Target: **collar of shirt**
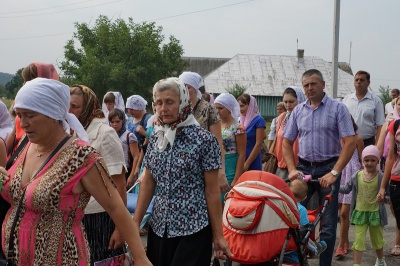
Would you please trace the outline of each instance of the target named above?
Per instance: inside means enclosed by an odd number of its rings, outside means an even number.
[[[329,96],[327,96],[327,95],[324,91],[324,96],[319,105],[318,106],[322,103],[324,105],[326,105],[327,100]],[[308,98],[303,104],[303,106],[307,106],[307,107],[311,108],[310,100]],[[317,106],[316,110],[318,108]]]
[[[368,90],[366,94],[361,100],[358,100],[357,95],[356,97],[356,93],[353,93],[348,97],[356,101],[361,101],[365,99],[372,99],[372,95]]]

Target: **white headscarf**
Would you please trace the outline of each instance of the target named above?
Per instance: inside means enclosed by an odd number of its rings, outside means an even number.
[[[68,86],[56,80],[43,78],[37,78],[30,81],[26,82],[24,86],[19,90],[15,98],[14,108],[21,108],[30,110],[60,121],[62,121],[64,129],[69,133],[70,128],[75,131],[78,137],[84,141],[89,142],[88,136],[85,130],[75,115],[68,113],[70,102],[70,90]]]
[[[0,102],[0,137],[4,140],[6,140],[8,136],[13,130],[13,126],[11,118],[8,110],[6,105],[1,101]]]
[[[224,107],[230,111],[231,115],[235,120],[236,121],[238,121],[240,114],[240,107],[237,101],[233,95],[228,93],[222,93],[215,99],[214,104],[218,103],[219,104],[223,105]]]
[[[123,97],[121,93],[119,92],[108,92],[104,95],[102,105],[102,110],[105,115],[106,118],[108,118],[108,116],[109,112],[105,103],[104,100],[107,95],[111,93],[113,94],[115,98],[114,105],[114,109],[119,109],[123,111],[125,110],[125,105]]]
[[[189,95],[188,90],[184,83],[179,79],[174,77],[161,80],[155,84],[156,87],[160,83],[169,83],[173,82],[179,88],[180,96],[180,104],[179,109],[178,120],[171,124],[163,124],[160,118],[154,129],[157,133],[157,147],[159,152],[164,151],[169,143],[172,147],[176,136],[176,131],[178,128],[190,125],[199,125],[192,113],[191,107],[189,103]],[[153,90],[153,97],[155,100],[154,88]],[[157,110],[159,116],[159,110]]]
[[[183,72],[179,77],[179,79],[183,81],[183,83],[187,84],[193,87],[196,91],[197,97],[198,99],[202,99],[202,94],[199,89],[200,87],[204,86],[204,82],[202,77],[197,73],[195,72]]]
[[[144,98],[139,95],[132,95],[127,99],[126,108],[137,110],[146,110],[147,102]]]

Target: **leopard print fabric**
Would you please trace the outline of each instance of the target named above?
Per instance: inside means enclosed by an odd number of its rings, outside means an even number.
[[[98,169],[104,167],[99,163],[100,156],[95,150],[84,142],[79,140],[74,140],[71,145],[62,150],[57,157],[48,163],[42,172],[34,180],[27,184],[27,190],[15,232],[15,251],[16,257],[14,262],[18,265],[89,265],[89,252],[86,237],[82,223],[85,208],[91,196],[86,190],[79,194],[72,193],[74,188],[91,167],[95,164]],[[8,250],[8,245],[11,228],[21,194],[21,183],[23,163],[28,148],[26,148],[22,156],[10,170],[11,176],[10,182],[6,183],[6,188],[2,195],[9,201],[13,202],[12,207],[6,217],[6,221],[3,227],[3,243],[8,243],[3,246],[6,255]]]

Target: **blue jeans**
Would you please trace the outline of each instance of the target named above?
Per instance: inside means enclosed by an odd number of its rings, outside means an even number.
[[[320,266],[330,266],[332,261],[333,254],[335,245],[338,216],[338,192],[340,185],[340,179],[341,177],[340,174],[334,184],[335,188],[335,192],[332,200],[322,217],[322,228],[320,236],[320,240],[324,240],[327,244],[327,248],[320,256]],[[297,165],[297,169],[301,171],[306,175],[311,174],[313,179],[317,179],[322,177],[331,171],[336,163],[337,162],[332,162],[326,165],[314,166],[307,166],[300,163]],[[329,194],[331,190],[330,188],[324,188],[319,185],[319,183],[314,183],[308,182],[308,189],[307,198],[301,203],[305,206],[307,206],[308,201],[315,192],[317,192],[320,206],[325,202],[325,196]]]

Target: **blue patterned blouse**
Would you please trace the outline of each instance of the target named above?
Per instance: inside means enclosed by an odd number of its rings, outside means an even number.
[[[151,173],[157,184],[157,191],[152,212],[152,216],[150,224],[153,230],[158,236],[163,237],[165,232],[168,238],[193,234],[199,231],[208,225],[209,221],[205,192],[205,187],[204,172],[222,168],[220,149],[216,137],[211,133],[194,124],[183,128],[179,135],[177,133],[172,149],[170,145],[162,152],[156,150],[156,132],[152,133],[146,154],[144,158],[144,165]]]

